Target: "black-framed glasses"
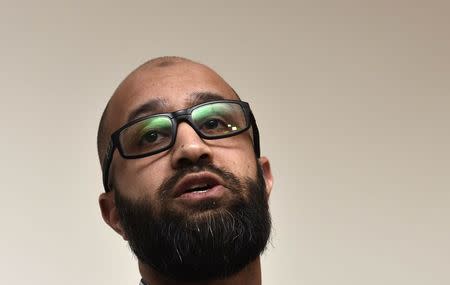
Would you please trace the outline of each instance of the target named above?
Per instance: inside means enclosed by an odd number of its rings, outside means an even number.
[[[167,150],[173,146],[176,140],[178,123],[183,122],[188,123],[202,139],[219,139],[234,136],[244,132],[252,126],[253,136],[254,150],[257,157],[260,157],[259,136],[258,129],[253,115],[247,102],[235,100],[220,100],[203,103],[189,108],[169,113],[162,113],[146,116],[129,122],[113,133],[104,160],[103,167],[103,182],[106,193],[110,191],[109,184],[109,170],[113,155],[116,148],[118,149],[121,156],[127,159],[135,159],[150,156]]]

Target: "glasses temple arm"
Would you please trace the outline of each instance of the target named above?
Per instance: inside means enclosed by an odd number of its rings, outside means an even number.
[[[111,190],[109,186],[109,170],[112,159],[112,155],[115,148],[115,144],[114,144],[113,140],[111,140],[108,146],[105,157],[103,161],[103,184],[105,191],[105,192],[109,192]]]
[[[252,128],[253,134],[253,138],[254,150],[257,158],[261,157],[260,156],[260,146],[259,131],[257,126],[256,121],[253,114],[251,110],[250,111],[250,121]]]

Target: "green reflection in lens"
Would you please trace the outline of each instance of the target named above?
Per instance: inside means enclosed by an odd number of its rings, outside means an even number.
[[[201,121],[205,118],[213,116],[219,116],[230,113],[231,110],[232,112],[232,107],[228,104],[222,103],[218,103],[216,104],[212,104],[200,107],[194,111],[193,115],[193,119],[197,121],[197,120]]]
[[[240,130],[244,127],[242,122],[245,121],[244,114],[240,106],[233,103],[223,102],[225,103],[214,103],[202,106],[194,110],[192,117],[199,130],[205,135],[213,137],[214,136],[220,136],[234,133]]]
[[[157,130],[155,131],[170,129],[172,124],[171,125],[171,120],[167,117],[154,117],[143,121],[141,126],[140,133],[142,135],[146,133],[151,130]]]

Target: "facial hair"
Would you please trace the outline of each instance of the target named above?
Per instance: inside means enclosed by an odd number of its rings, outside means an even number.
[[[226,278],[240,271],[251,262],[255,260],[264,250],[270,235],[271,227],[271,220],[268,208],[268,200],[265,183],[261,167],[257,162],[257,176],[256,180],[247,177],[241,180],[232,173],[216,167],[211,164],[180,169],[174,176],[162,184],[159,191],[161,209],[157,210],[149,198],[133,201],[123,196],[115,189],[115,200],[122,226],[127,238],[131,249],[140,261],[152,267],[163,275],[176,281],[193,282],[221,279]],[[199,171],[208,171],[220,176],[225,181],[224,186],[234,193],[232,201],[224,205],[206,200],[201,202],[195,209],[200,215],[192,215],[183,211],[175,211],[169,207],[163,206],[166,195],[185,174]]]

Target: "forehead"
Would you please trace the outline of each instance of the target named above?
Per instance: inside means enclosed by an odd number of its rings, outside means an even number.
[[[189,107],[189,103],[197,93],[211,93],[216,94],[226,99],[238,99],[232,88],[216,73],[207,67],[199,64],[188,62],[182,62],[163,67],[157,66],[146,67],[136,70],[125,79],[118,88],[111,99],[109,106],[109,119],[111,130],[115,130],[127,122],[128,116],[135,110],[151,100],[156,99],[164,101],[167,113],[168,112]]]

